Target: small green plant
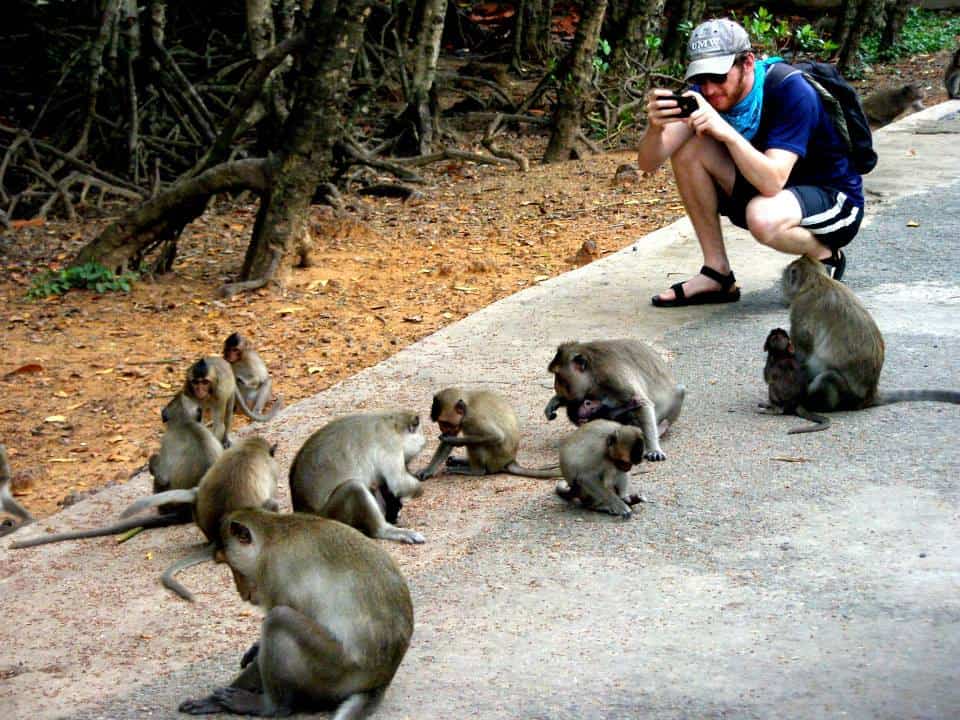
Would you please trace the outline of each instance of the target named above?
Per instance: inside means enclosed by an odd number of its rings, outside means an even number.
[[[27,294],[28,299],[40,299],[53,295],[62,295],[72,289],[86,289],[101,293],[115,291],[130,292],[131,283],[139,277],[136,273],[130,272],[119,276],[102,265],[92,262],[86,264],[58,271],[48,271],[34,278]]]
[[[597,74],[603,74],[607,72],[609,68],[609,61],[612,50],[612,47],[606,39],[601,38],[598,42],[597,51],[592,61],[593,67]]]

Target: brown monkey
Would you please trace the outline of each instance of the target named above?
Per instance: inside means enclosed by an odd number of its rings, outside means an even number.
[[[221,445],[208,428],[201,424],[201,409],[178,393],[162,410],[161,417],[166,427],[159,452],[149,457],[149,468],[153,478],[153,493],[170,490],[186,490],[197,486],[203,476],[223,452]],[[63,541],[119,534],[135,528],[156,528],[192,522],[191,507],[180,504],[158,506],[158,515],[152,518],[128,519],[103,527],[41,536],[13,543],[10,548],[19,549]]]
[[[945,69],[944,76],[944,84],[949,98],[954,99],[960,98],[960,48],[958,48],[953,55],[951,61]]]
[[[472,475],[483,475],[502,472],[533,478],[559,477],[557,469],[529,469],[516,464],[516,456],[519,443],[519,422],[507,400],[497,393],[488,390],[466,391],[451,386],[434,395],[431,411],[431,419],[438,423],[441,431],[440,444],[428,466],[417,474],[422,481],[436,474],[440,465],[446,461],[448,472]],[[449,457],[455,446],[465,446],[468,457],[466,461]]]
[[[641,495],[627,492],[627,472],[644,458],[644,435],[641,429],[598,418],[583,425],[560,443],[560,465],[564,479],[557,483],[556,494],[568,501],[580,500],[582,506],[598,511],[629,518],[632,514],[631,506],[645,501]]]
[[[764,345],[764,351],[768,353],[764,371],[764,379],[768,386],[769,403],[762,403],[758,405],[770,414],[796,415],[815,423],[817,425],[791,429],[788,434],[814,432],[828,429],[831,423],[830,419],[822,415],[808,411],[803,407],[808,381],[808,376],[805,368],[797,359],[792,343],[787,332],[780,327],[770,331]]]
[[[790,304],[790,334],[797,356],[809,378],[804,401],[805,408],[819,411],[852,410],[898,402],[923,400],[960,404],[960,392],[941,390],[907,390],[879,393],[877,387],[884,359],[884,342],[879,329],[865,307],[845,285],[829,277],[822,263],[804,256],[790,263],[784,271],[782,282],[784,296]]]
[[[371,537],[409,543],[421,543],[425,540],[419,532],[393,526],[403,498],[420,495],[420,483],[407,469],[407,463],[423,449],[425,441],[419,418],[416,413],[404,411],[348,415],[334,420],[310,436],[293,461],[289,475],[293,511],[313,513],[351,525]]]
[[[215,690],[207,697],[182,702],[178,710],[190,714],[231,713],[262,716],[286,716],[295,711],[335,710],[335,720],[358,720],[369,715],[380,702],[408,648],[414,625],[412,600],[405,580],[389,553],[350,527],[322,518],[300,514],[282,515],[254,509],[231,513],[223,523],[219,561],[228,562],[240,597],[264,609],[260,638],[243,656],[240,673],[228,687]]]
[[[234,510],[248,508],[278,509],[276,498],[279,471],[274,455],[276,448],[260,437],[248,437],[226,450],[205,474],[197,487],[191,489],[171,490],[139,500],[126,509],[121,516],[128,517],[153,507],[171,503],[188,504],[192,506],[194,520],[210,544],[199,551],[169,566],[160,577],[163,585],[187,600],[193,600],[192,594],[174,578],[177,573],[189,567],[211,559],[220,542],[220,525],[224,517]]]
[[[35,518],[13,497],[11,490],[12,473],[9,464],[5,445],[0,444],[0,509],[20,519],[21,523],[17,525],[0,525],[0,537],[9,533],[24,525],[35,522]]]
[[[862,102],[864,111],[872,126],[878,126],[888,124],[909,108],[915,111],[924,109],[922,100],[923,94],[919,87],[913,84],[906,84],[901,86],[880,89],[865,97]]]
[[[236,331],[226,338],[223,348],[223,358],[231,365],[238,391],[237,403],[248,417],[252,413],[261,414],[272,396],[272,382],[266,365],[248,340]],[[282,401],[278,396],[273,408],[266,418],[271,420],[282,407]]]
[[[569,342],[561,344],[547,370],[554,374],[555,397],[548,402],[544,412],[549,420],[554,419],[558,407],[566,405],[568,417],[577,425],[593,419],[612,419],[643,428],[647,460],[660,461],[666,458],[659,444],[659,437],[677,420],[685,394],[684,387],[676,383],[669,369],[657,353],[644,343],[630,338],[587,342]]]

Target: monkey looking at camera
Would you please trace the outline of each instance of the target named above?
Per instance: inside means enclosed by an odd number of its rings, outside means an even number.
[[[960,47],[954,53],[950,62],[945,69],[944,74],[944,85],[949,98],[954,99],[960,98]]]
[[[640,463],[644,457],[644,435],[641,429],[607,420],[597,419],[580,426],[578,430],[561,442],[560,451],[560,465],[564,479],[558,482],[555,490],[558,496],[571,502],[577,500],[586,508],[627,518],[632,515],[632,506],[645,501],[641,494],[627,492],[628,481],[627,474],[634,464]]]
[[[828,276],[825,267],[819,262],[804,256],[789,264],[783,273],[782,284],[785,299],[790,303],[790,335],[796,354],[809,378],[803,402],[805,408],[816,411],[855,410],[873,406],[908,401],[935,401],[960,404],[960,392],[941,390],[906,390],[880,393],[877,389],[884,358],[884,341],[879,329],[867,310],[850,289]]]
[[[223,450],[219,442],[201,422],[201,409],[190,401],[183,402],[182,395],[178,393],[162,410],[161,415],[165,428],[159,452],[150,456],[148,465],[153,478],[153,493],[171,490],[185,490],[195,487],[206,472],[222,454]],[[14,543],[11,547],[16,549],[33,547],[58,542],[120,534],[136,528],[150,529],[192,522],[191,507],[180,504],[159,505],[156,517],[123,520],[104,527],[41,536]]]
[[[830,418],[808,411],[803,406],[809,378],[804,367],[798,360],[788,334],[783,328],[777,328],[770,331],[764,345],[764,351],[768,353],[763,375],[768,387],[769,403],[759,403],[760,407],[770,414],[796,415],[815,423],[817,425],[791,429],[788,434],[815,432],[829,428],[831,423]]]
[[[220,524],[225,516],[235,510],[249,508],[262,508],[275,511],[279,507],[276,499],[279,471],[274,455],[276,448],[260,437],[247,437],[225,451],[204,475],[197,487],[191,489],[171,490],[142,499],[134,503],[123,512],[121,517],[133,516],[149,508],[171,503],[179,503],[191,506],[194,520],[210,544],[199,551],[169,566],[161,576],[162,584],[188,601],[194,600],[192,594],[174,578],[177,573],[189,567],[211,559],[220,542]]]
[[[257,415],[262,414],[265,407],[272,397],[272,383],[267,367],[248,339],[236,331],[226,338],[223,347],[223,357],[230,365],[233,371],[238,393],[237,403],[245,414],[249,416],[253,413]],[[282,400],[277,396],[273,409],[263,418],[271,420],[282,407]]]
[[[35,518],[14,498],[11,489],[12,476],[5,445],[0,444],[0,509],[22,520],[18,525],[0,525],[0,536],[6,535],[24,525],[35,522]]]
[[[421,533],[393,526],[404,498],[420,495],[420,481],[407,470],[407,463],[423,449],[425,440],[418,415],[408,410],[350,415],[335,419],[312,435],[298,452],[291,466],[289,476],[293,511],[314,513],[352,526],[370,537],[408,543],[424,543]]]
[[[473,475],[482,475],[503,472],[525,477],[542,478],[559,477],[558,469],[528,469],[515,462],[519,441],[519,422],[507,400],[497,393],[488,390],[466,391],[451,386],[435,394],[431,409],[431,419],[439,425],[441,431],[440,444],[428,466],[417,474],[422,481],[436,474],[441,464],[446,463],[448,472]],[[466,447],[467,461],[449,457],[456,446]]]
[[[554,374],[555,397],[548,402],[544,412],[549,420],[555,418],[557,407],[566,406],[568,417],[577,425],[596,418],[615,416],[618,422],[642,427],[646,446],[646,460],[657,461],[666,459],[658,440],[679,416],[685,394],[684,387],[676,383],[669,369],[657,353],[644,343],[630,338],[587,342],[568,342],[560,345],[547,370]]]
[[[229,687],[217,689],[207,697],[183,701],[178,710],[190,714],[232,713],[261,716],[286,716],[295,711],[335,710],[335,720],[359,720],[375,710],[398,669],[410,643],[414,625],[413,606],[407,583],[389,553],[354,529],[327,519],[299,514],[281,515],[255,509],[231,513],[223,522],[218,560],[228,563],[241,598],[265,610],[259,642],[250,647],[241,662],[242,670]]]
[[[871,125],[875,127],[888,124],[908,109],[915,111],[925,109],[922,100],[923,94],[919,87],[913,84],[905,84],[901,86],[886,88],[878,90],[865,97],[862,102],[864,111]]]

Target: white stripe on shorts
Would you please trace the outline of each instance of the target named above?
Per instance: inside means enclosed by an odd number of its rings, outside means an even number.
[[[838,192],[835,204],[834,206],[822,212],[802,219],[801,226],[812,225],[831,220],[838,216],[841,212],[844,204],[848,197],[842,192]]]
[[[855,222],[859,214],[860,210],[857,206],[851,205],[852,212],[847,216],[830,225],[817,228],[807,228],[814,235],[823,235],[831,233],[846,227]]]

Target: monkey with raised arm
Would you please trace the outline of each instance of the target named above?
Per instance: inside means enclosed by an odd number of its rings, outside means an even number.
[[[265,364],[248,339],[236,331],[226,338],[223,348],[223,357],[232,368],[238,392],[238,404],[248,417],[251,413],[262,414],[265,407],[272,397],[272,381]],[[278,396],[271,412],[264,417],[271,420],[282,407],[282,401]]]
[[[223,452],[221,445],[208,428],[201,423],[201,409],[178,393],[162,410],[161,415],[165,428],[159,452],[149,457],[149,468],[153,478],[153,492],[158,493],[170,490],[185,490],[196,487],[203,476]],[[156,517],[121,520],[110,525],[91,529],[39,536],[14,543],[10,547],[17,549],[64,541],[114,535],[138,528],[149,529],[192,522],[192,512],[188,505],[174,503],[159,506]]]
[[[375,710],[397,671],[409,645],[414,626],[413,607],[407,583],[388,552],[352,528],[324,518],[300,514],[280,515],[254,509],[231,513],[222,524],[222,549],[217,558],[229,564],[240,597],[265,611],[259,640],[243,655],[242,670],[229,687],[218,689],[208,696],[182,702],[179,711],[191,714],[231,713],[260,716],[287,716],[294,712],[335,709],[334,720],[360,720]]]
[[[192,601],[193,595],[174,578],[177,573],[189,567],[211,559],[220,542],[220,524],[225,516],[235,510],[249,508],[262,508],[275,511],[279,507],[276,499],[279,470],[274,457],[276,448],[260,437],[246,437],[223,453],[204,475],[196,488],[167,491],[136,501],[122,513],[122,517],[133,516],[149,508],[171,503],[186,504],[192,508],[194,520],[209,542],[203,549],[170,565],[161,576],[162,584],[185,599]]]
[[[587,342],[568,342],[560,345],[547,370],[554,374],[555,396],[546,404],[545,413],[548,419],[553,419],[559,407],[566,406],[568,417],[576,424],[582,424],[594,419],[614,418],[621,423],[642,427],[646,446],[646,460],[657,461],[666,459],[658,439],[679,417],[685,393],[684,387],[676,383],[669,369],[657,353],[644,343],[630,338]]]
[[[944,85],[949,98],[954,99],[960,98],[960,47],[954,53],[950,62],[945,69],[944,74]]]
[[[632,515],[632,506],[644,501],[643,495],[628,492],[627,472],[644,458],[644,434],[640,428],[598,418],[582,425],[571,435],[562,441],[560,447],[560,465],[564,480],[557,482],[556,494],[571,502],[577,500],[586,508],[627,518]]]
[[[407,463],[423,449],[425,440],[417,413],[402,411],[356,414],[333,420],[308,438],[291,465],[289,477],[293,509],[298,512],[310,512],[348,524],[371,537],[407,543],[421,543],[425,540],[419,532],[394,526],[403,499],[421,494],[420,481],[407,470]]]
[[[770,331],[764,345],[764,349],[768,354],[764,370],[764,379],[768,386],[769,403],[760,403],[760,407],[770,414],[796,415],[817,424],[812,426],[790,429],[787,434],[814,432],[830,428],[831,420],[822,415],[808,411],[803,405],[808,383],[808,376],[804,367],[798,360],[788,334],[783,328],[777,328]]]
[[[924,109],[923,100],[923,94],[920,88],[913,84],[905,84],[901,86],[880,89],[866,96],[862,102],[864,111],[872,126],[878,126],[888,124],[908,109],[915,111]]]
[[[22,520],[18,525],[0,525],[0,537],[17,529],[23,525],[35,522],[35,518],[14,498],[11,489],[12,475],[5,445],[0,444],[0,509]]]
[[[466,391],[451,386],[435,394],[431,409],[431,419],[439,425],[441,431],[440,444],[428,466],[417,474],[420,479],[426,479],[436,474],[441,464],[446,463],[448,472],[473,475],[482,475],[503,472],[526,477],[543,478],[559,477],[558,469],[530,469],[519,465],[515,460],[519,443],[519,422],[508,401],[497,393],[487,390]],[[452,450],[459,446],[466,447],[467,461],[450,457]]]
[[[782,284],[785,299],[790,303],[790,336],[797,356],[809,378],[803,406],[815,411],[856,410],[874,406],[907,401],[934,401],[960,404],[960,392],[944,390],[907,390],[878,392],[878,383],[884,360],[884,341],[879,329],[867,310],[850,289],[829,277],[822,263],[804,256],[789,264],[783,273]]]

